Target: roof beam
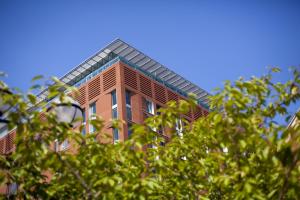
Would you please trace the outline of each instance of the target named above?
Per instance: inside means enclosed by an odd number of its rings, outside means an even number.
[[[145,64],[151,61],[151,59],[149,57],[145,56],[145,57],[136,63],[136,65],[140,66],[141,67]]]
[[[124,42],[120,40],[116,40],[116,41],[108,46],[107,49],[110,49],[112,52],[123,44],[124,44]]]
[[[146,57],[144,54],[139,54],[139,55],[135,57],[135,58],[130,61],[134,64],[135,64]]]
[[[173,73],[169,70],[167,69],[166,69],[167,73],[162,76],[161,75],[161,79],[163,79],[169,75]]]
[[[171,82],[168,83],[172,85],[175,83],[175,82],[180,80],[182,78],[178,75],[175,75],[178,77]]]
[[[128,44],[121,44],[124,46],[121,46],[114,50],[114,53],[118,54],[130,46],[126,45]]]
[[[148,66],[145,65],[145,66],[143,66],[143,69],[145,70],[148,71],[148,69],[149,69],[158,63],[152,60],[151,62],[149,62],[150,63],[152,62],[152,64],[149,64],[149,65],[147,64]],[[146,66],[146,67],[145,67]]]
[[[123,51],[119,53],[119,55],[125,58],[126,56],[135,51],[132,47],[128,46],[128,48],[127,48]],[[129,49],[129,50],[127,53],[126,51]]]
[[[186,80],[181,78],[182,79],[180,79],[176,82],[172,84],[173,86],[179,89],[178,86],[179,86],[184,83],[186,82]]]

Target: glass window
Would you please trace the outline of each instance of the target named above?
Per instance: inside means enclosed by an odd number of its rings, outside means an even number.
[[[111,93],[112,97],[112,106],[117,105],[117,100],[116,91],[115,90]]]
[[[126,110],[127,120],[131,121],[132,120],[132,116],[131,107],[127,107],[126,105]]]
[[[146,110],[148,113],[153,114],[154,114],[154,107],[153,102],[149,100],[145,100]]]
[[[89,115],[90,119],[95,119],[96,111],[96,102],[95,102],[91,104],[90,103],[89,110]],[[94,126],[91,124],[89,124],[89,132],[92,133],[96,131]]]
[[[131,105],[131,92],[127,90],[125,92],[126,99],[126,103],[127,105]]]
[[[132,120],[132,116],[131,103],[131,92],[127,90],[125,91],[126,101],[126,114],[127,120],[131,121]]]
[[[86,129],[85,125],[82,129],[81,133],[82,135],[86,135]]]
[[[179,118],[180,119],[176,119],[176,124],[175,128],[177,133],[179,137],[183,137],[183,124],[181,119]]]
[[[114,119],[118,118],[117,103],[116,91],[115,90],[111,93],[112,101],[112,118]]]
[[[81,130],[82,135],[86,135],[86,113],[84,108],[83,110],[83,114],[82,112],[83,116],[83,120],[82,124],[83,128],[82,126],[82,132]]]
[[[83,114],[83,119],[82,120],[84,125],[86,122],[86,114],[85,109],[81,110],[83,111],[82,116]]]
[[[157,104],[156,107],[156,114],[159,115],[161,114],[159,110],[161,107],[161,106]]]
[[[96,102],[95,102],[91,104],[90,103],[89,110],[89,115],[91,118],[91,116],[96,114]]]
[[[132,134],[132,124],[130,123],[128,123],[128,131],[127,135],[128,133],[128,137],[129,139]]]
[[[67,139],[63,141],[61,145],[61,150],[64,150],[68,148],[69,146],[69,141]]]
[[[0,138],[5,137],[3,136],[7,135],[8,131],[8,129],[7,125],[5,125],[1,127],[0,130]]]
[[[114,143],[117,143],[119,140],[119,132],[117,128],[113,128],[113,137]]]
[[[112,118],[114,119],[118,118],[118,116],[117,107],[116,107],[112,109]]]
[[[55,139],[54,144],[54,151],[57,152],[59,151],[59,146],[58,141],[59,140]]]

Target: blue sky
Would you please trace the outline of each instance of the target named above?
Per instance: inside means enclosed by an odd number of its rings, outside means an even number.
[[[280,66],[284,72],[276,76],[276,80],[283,81],[289,79],[288,66],[300,66],[300,2],[287,0],[277,1],[231,1],[202,1],[198,0],[174,1],[169,0],[135,1],[73,1],[69,0],[39,1],[29,1],[0,0],[0,70],[5,72],[9,75],[5,80],[9,85],[18,87],[25,90],[29,87],[31,78],[40,73],[47,77],[54,76],[61,76],[116,38],[120,38],[201,87],[210,92],[214,87],[221,87],[224,80],[234,80],[241,76],[248,78],[254,75],[258,76],[267,72],[266,66]]]

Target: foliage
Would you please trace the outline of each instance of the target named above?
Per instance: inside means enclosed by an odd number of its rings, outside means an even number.
[[[31,94],[23,95],[19,93],[7,94],[2,95],[3,102],[9,104],[13,108],[7,117],[10,121],[10,128],[17,127],[16,151],[9,155],[0,156],[1,178],[2,183],[17,183],[19,191],[14,195],[18,198],[39,199],[300,199],[300,138],[299,133],[300,127],[298,123],[290,127],[279,125],[276,121],[278,114],[288,119],[287,106],[299,100],[299,72],[295,69],[292,79],[285,83],[273,83],[271,75],[279,70],[274,68],[269,74],[260,78],[254,77],[247,81],[240,79],[233,83],[226,82],[223,89],[218,91],[211,99],[211,112],[207,117],[203,117],[191,124],[187,121],[182,133],[178,135],[175,128],[176,121],[195,104],[193,98],[189,101],[169,102],[166,108],[162,108],[159,115],[148,118],[144,125],[134,125],[131,139],[117,144],[104,144],[97,141],[95,137],[105,137],[101,130],[104,122],[99,118],[93,119],[91,123],[97,128],[98,134],[81,135],[80,129],[73,129],[67,124],[58,122],[53,113],[46,112],[45,102],[38,103],[36,96]],[[53,151],[52,144],[55,139],[62,143],[68,137],[76,147],[75,153]],[[62,85],[56,80],[56,84],[49,87],[49,98],[59,95],[63,102],[66,94],[59,90],[62,86],[69,90],[76,89]],[[173,136],[164,147],[160,145],[164,139],[154,131],[162,128]],[[40,109],[28,109],[29,104],[34,105]],[[44,120],[41,120],[41,113],[44,113]],[[1,82],[1,88],[6,86]],[[34,85],[33,89],[41,87]]]

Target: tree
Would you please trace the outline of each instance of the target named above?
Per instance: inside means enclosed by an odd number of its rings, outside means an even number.
[[[191,124],[186,121],[181,135],[176,134],[175,125],[180,116],[195,105],[195,101],[191,95],[190,101],[169,102],[167,107],[160,110],[161,114],[147,119],[144,125],[134,125],[131,139],[117,144],[102,144],[95,140],[96,135],[81,136],[80,129],[72,129],[68,124],[58,122],[53,114],[46,112],[45,102],[38,103],[36,96],[30,94],[2,93],[3,105],[8,104],[12,107],[7,118],[10,122],[8,127],[17,129],[16,150],[13,154],[0,156],[1,178],[2,184],[9,183],[17,183],[18,189],[14,197],[18,198],[39,199],[300,199],[300,145],[299,124],[295,123],[291,128],[276,123],[276,116],[280,115],[288,120],[290,116],[286,109],[291,103],[299,102],[299,72],[294,70],[292,79],[285,83],[273,83],[271,74],[280,70],[275,67],[269,74],[260,78],[253,77],[249,80],[240,79],[232,83],[227,81],[222,90],[218,90],[210,99],[211,113],[206,117],[201,118]],[[55,139],[61,142],[68,138],[72,140],[77,149],[75,154],[64,152],[55,152],[50,147]],[[65,87],[73,92],[74,88],[64,86],[58,82],[49,88],[49,99],[57,95],[63,101],[67,95],[57,89]],[[165,140],[154,131],[162,127],[172,133],[172,139],[164,146],[159,145]],[[100,136],[105,137],[101,132],[103,121],[99,118],[90,121],[95,126]],[[40,109],[28,109],[29,103]],[[7,87],[1,82],[1,88]],[[115,127],[121,122],[115,121]],[[156,148],[144,148],[150,145]],[[33,86],[34,90],[41,86]],[[43,112],[44,120],[40,120]]]

